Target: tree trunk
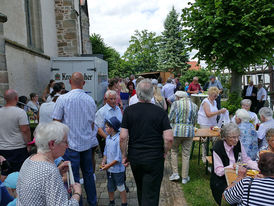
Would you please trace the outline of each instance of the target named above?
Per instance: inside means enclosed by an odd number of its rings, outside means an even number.
[[[231,90],[230,88],[231,93],[233,92],[237,92],[241,97],[242,85],[242,74],[236,71],[233,71],[232,69],[231,82]]]

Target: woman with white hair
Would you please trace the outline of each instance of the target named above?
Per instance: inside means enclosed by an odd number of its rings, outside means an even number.
[[[20,172],[17,184],[17,194],[18,192],[17,206],[23,206],[28,205],[32,206],[36,205],[43,206],[49,205],[62,206],[78,206],[81,195],[81,187],[78,182],[71,186],[74,192],[71,198],[69,200],[67,191],[62,180],[62,176],[68,169],[68,162],[64,162],[57,168],[53,161],[63,155],[68,147],[67,136],[69,129],[66,125],[56,121],[52,121],[51,123],[39,124],[35,131],[34,135],[36,139],[35,143],[37,147],[38,153],[26,159],[20,171]]]
[[[248,168],[259,170],[258,166],[256,161],[252,161],[247,155],[243,146],[239,140],[240,135],[240,131],[237,125],[233,123],[229,123],[224,125],[221,131],[221,136],[222,140],[217,140],[213,147],[213,169],[211,175],[210,181],[210,185],[212,192],[214,198],[218,205],[221,205],[223,191],[228,187],[225,176],[225,168],[231,168],[231,169],[236,167],[236,162],[241,158],[241,163],[246,163]]]
[[[260,148],[268,145],[267,141],[265,137],[266,133],[269,129],[274,128],[274,125],[273,112],[270,108],[266,107],[262,107],[259,111],[260,118],[262,123],[261,123],[258,131],[259,147]]]
[[[240,138],[241,142],[244,147],[247,154],[252,160],[256,160],[258,149],[258,140],[257,133],[253,124],[251,123],[250,122],[250,116],[248,112],[244,109],[238,109],[236,112],[235,117],[236,125],[237,123],[240,130]]]
[[[173,174],[169,178],[171,181],[180,179],[178,171],[178,163],[177,159],[178,151],[180,144],[182,145],[182,183],[185,184],[191,179],[188,175],[189,171],[189,161],[191,149],[192,144],[194,135],[194,126],[196,122],[198,109],[197,105],[192,102],[188,97],[188,93],[181,91],[177,91],[175,94],[177,101],[173,102],[170,110],[169,117],[171,124],[173,130],[174,142],[171,149],[171,162]]]
[[[259,121],[258,117],[256,113],[250,111],[251,106],[252,102],[250,99],[244,99],[241,101],[241,105],[242,109],[245,109],[248,113],[250,117],[250,121],[255,127],[259,122]],[[235,117],[234,115],[231,121],[234,123],[236,123],[235,118]]]

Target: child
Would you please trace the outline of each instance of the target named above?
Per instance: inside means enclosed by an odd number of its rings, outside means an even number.
[[[115,206],[114,193],[117,188],[120,193],[122,204],[122,206],[127,206],[127,200],[125,186],[124,176],[125,172],[125,168],[123,164],[120,162],[122,162],[122,158],[119,141],[119,131],[121,123],[120,122],[116,117],[113,117],[106,121],[106,125],[105,129],[109,136],[107,136],[106,140],[106,144],[104,152],[104,156],[102,162],[101,169],[103,170],[107,170],[107,174],[108,182],[107,186],[110,200],[109,206]]]
[[[7,206],[16,206],[17,195],[16,190],[16,185],[18,180],[19,172],[14,172],[10,174],[9,174],[3,183],[4,187],[5,185],[9,193],[13,198],[14,196],[14,200],[10,202],[9,203]]]

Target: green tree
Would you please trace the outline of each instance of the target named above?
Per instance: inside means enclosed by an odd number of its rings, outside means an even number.
[[[123,73],[122,69],[123,70],[120,66],[122,61],[119,53],[113,48],[105,44],[103,38],[98,34],[92,34],[90,37],[92,48],[94,54],[103,54],[103,59],[107,61],[108,63],[108,73],[110,78],[114,77],[115,76],[121,76]]]
[[[205,69],[202,69],[198,70],[188,70],[185,72],[184,73],[180,78],[180,82],[183,84],[187,82],[189,83],[192,82],[193,78],[193,77],[197,76],[199,78],[199,82],[202,87],[206,84],[205,83],[209,81],[209,78],[211,74],[210,71],[209,71]]]
[[[173,6],[173,8],[172,9],[167,16],[164,22],[164,31],[162,32],[160,48],[159,53],[158,65],[160,69],[164,71],[168,71],[170,70],[178,74],[179,74],[183,71],[187,70],[188,66],[186,63],[188,61],[188,57],[189,57],[186,51],[184,42],[182,38],[182,29],[181,24],[178,18],[179,15],[178,15]]]
[[[158,67],[157,66],[157,52],[159,48],[158,46],[159,44],[159,37],[153,32],[149,32],[146,30],[144,30],[140,32],[136,30],[134,35],[130,37],[132,38],[129,42],[130,44],[123,56],[124,61],[126,61],[127,66],[130,65],[131,69],[129,69],[135,73],[148,72],[153,71],[157,71]]]
[[[265,0],[196,0],[195,3],[189,3],[191,7],[183,9],[182,17],[185,37],[190,45],[190,49],[198,49],[196,56],[201,60],[205,60],[208,65],[222,69],[228,68],[232,70],[231,87],[231,92],[235,92],[239,93],[241,89],[241,85],[242,75],[247,67],[251,64],[261,63],[264,59],[268,59],[273,56],[274,34],[273,24],[274,22],[274,6],[273,1]]]

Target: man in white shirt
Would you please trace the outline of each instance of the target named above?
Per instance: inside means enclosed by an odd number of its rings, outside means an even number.
[[[71,91],[59,97],[56,102],[52,116],[54,120],[60,121],[67,125],[70,129],[68,136],[68,148],[63,156],[65,160],[70,160],[75,180],[75,182],[79,182],[80,178],[79,168],[81,167],[82,174],[83,174],[85,190],[86,190],[88,204],[93,206],[97,205],[96,189],[93,175],[92,160],[92,145],[94,147],[95,135],[93,134],[96,108],[95,102],[91,96],[87,95],[83,89],[84,83],[85,85],[84,76],[79,72],[74,72],[70,80],[69,80],[71,87]],[[80,201],[80,205],[82,205],[82,201]]]
[[[264,105],[267,97],[267,93],[265,89],[263,87],[261,83],[259,84],[258,85],[257,100],[257,112],[259,112],[259,111]]]
[[[162,93],[166,101],[167,105],[167,112],[168,110],[168,106],[169,108],[170,104],[167,100],[170,96],[174,95],[174,91],[176,87],[176,85],[171,82],[173,81],[169,78],[166,83],[163,87],[162,89]]]
[[[6,171],[2,170],[1,172],[2,176],[2,180],[9,174],[13,172],[19,171],[23,163],[29,156],[27,149],[27,144],[31,139],[31,135],[30,131],[28,118],[26,112],[22,109],[16,106],[18,100],[18,96],[16,91],[12,89],[8,89],[4,94],[4,98],[6,102],[5,106],[0,109],[0,155],[4,157],[10,164],[10,168]]]

